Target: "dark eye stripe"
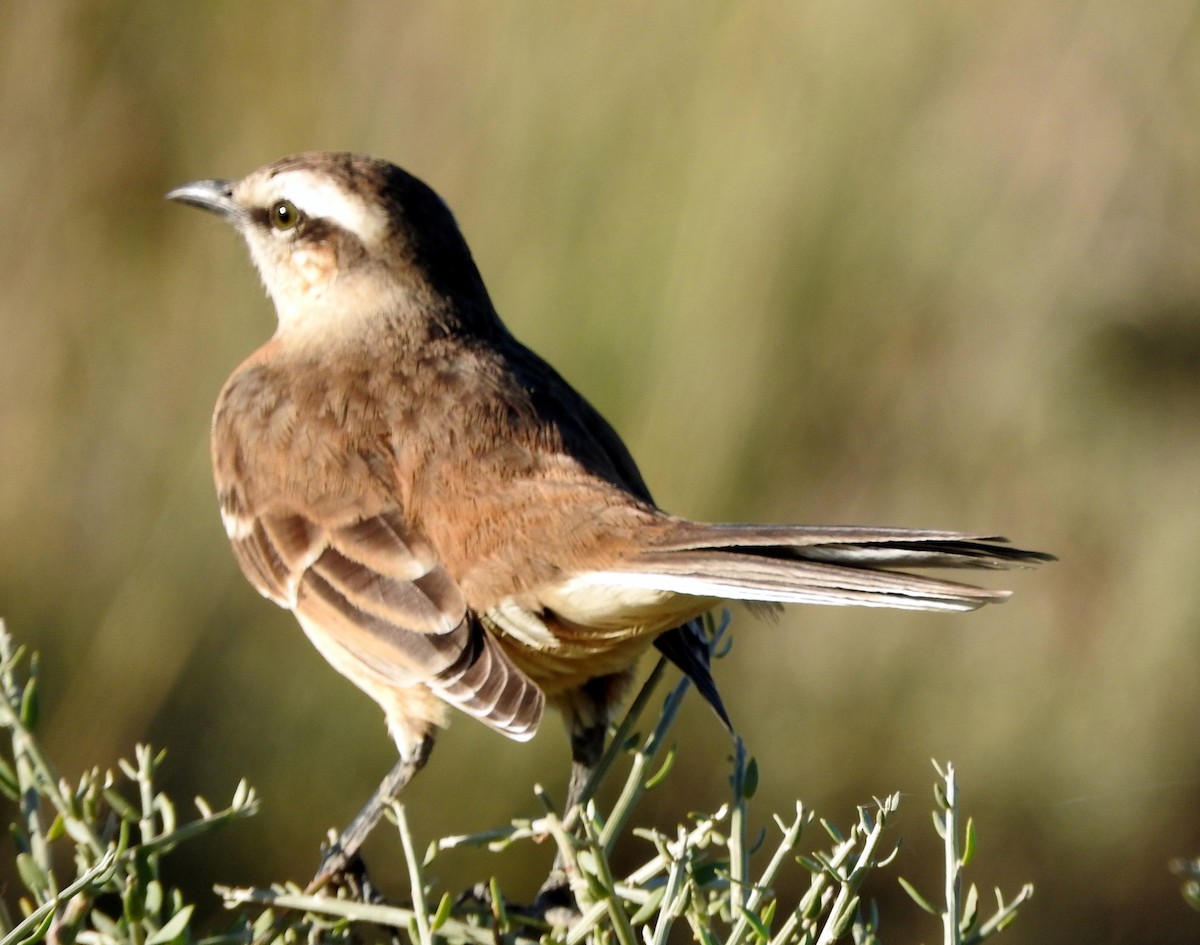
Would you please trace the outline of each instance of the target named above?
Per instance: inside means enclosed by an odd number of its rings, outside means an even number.
[[[271,224],[271,212],[269,208],[261,207],[254,207],[249,212],[255,224],[264,228],[270,228]]]

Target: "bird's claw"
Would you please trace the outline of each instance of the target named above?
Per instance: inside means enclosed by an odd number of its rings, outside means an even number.
[[[333,843],[327,849],[318,870],[305,889],[306,894],[312,895],[329,888],[346,892],[350,898],[366,903],[380,903],[384,901],[382,895],[370,879],[364,860],[357,852],[348,857],[338,843]]]

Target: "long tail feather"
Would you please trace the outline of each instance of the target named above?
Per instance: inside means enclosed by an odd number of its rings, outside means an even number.
[[[786,554],[809,560],[848,564],[859,567],[1009,568],[1056,560],[1053,555],[1013,547],[1002,537],[945,531],[859,526],[800,526],[682,523],[658,539],[654,551],[721,549],[764,554],[773,557]]]

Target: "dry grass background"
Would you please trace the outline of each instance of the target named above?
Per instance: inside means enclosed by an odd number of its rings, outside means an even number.
[[[736,648],[719,670],[731,709],[763,767],[760,817],[798,797],[842,822],[872,792],[909,791],[904,874],[917,881],[937,851],[927,819],[931,756],[953,759],[982,834],[981,883],[1037,882],[1037,897],[1012,934],[1027,942],[1197,942],[1200,929],[1165,864],[1200,850],[1200,150],[1200,30],[1194,1],[817,2],[606,4],[153,3],[65,0],[0,5],[0,609],[16,634],[44,651],[49,745],[66,769],[110,761],[146,737],[171,748],[174,790],[225,796],[243,774],[262,790],[267,812],[175,867],[192,888],[306,875],[324,828],[345,821],[393,758],[377,710],[325,667],[287,616],[258,599],[238,575],[217,518],[207,467],[207,415],[223,377],[272,330],[272,317],[238,241],[218,223],[161,201],[169,186],[201,176],[236,176],[293,150],[345,147],[384,155],[426,178],[453,206],[508,324],[584,390],[623,432],[663,506],[700,518],[924,525],[996,530],[1063,558],[1040,572],[1003,576],[1019,593],[1008,605],[964,618],[805,608],[770,626],[739,614]],[[566,749],[553,720],[532,746],[513,746],[462,719],[405,799],[424,837],[485,827],[531,809],[534,779],[562,794]],[[683,720],[683,768],[646,813],[663,821],[723,796],[727,744],[698,703]],[[894,942],[934,933],[902,895],[880,888]],[[539,865],[513,864],[513,895],[531,890]],[[394,844],[375,841],[376,871],[399,869]],[[477,878],[467,858],[447,886]]]

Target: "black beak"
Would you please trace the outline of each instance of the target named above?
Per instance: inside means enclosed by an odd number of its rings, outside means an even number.
[[[237,221],[245,212],[243,208],[235,202],[232,196],[233,181],[211,179],[190,182],[173,189],[165,195],[166,199],[193,206],[221,216],[232,222]]]

